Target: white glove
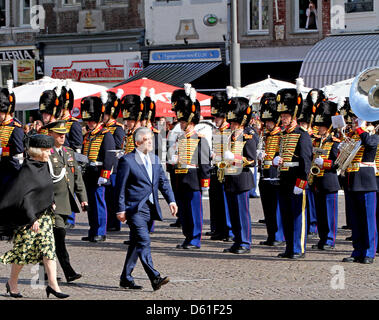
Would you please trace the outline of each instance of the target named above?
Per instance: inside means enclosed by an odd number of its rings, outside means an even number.
[[[204,191],[208,191],[209,189],[209,187],[201,187],[201,190]]]
[[[257,159],[261,161],[265,158],[266,154],[264,150],[258,150],[257,153]]]
[[[2,149],[4,149],[0,147],[0,157],[2,154]]]
[[[321,157],[317,157],[314,161],[314,162],[317,166],[322,167],[324,162],[324,161]]]
[[[170,164],[174,164],[173,165],[178,163],[178,155],[172,155],[172,156],[169,162]]]
[[[108,179],[101,177],[99,177],[97,185],[98,184],[100,186],[107,183],[108,181]]]
[[[304,190],[296,186],[295,185],[293,192],[296,196],[297,195],[301,194]]]
[[[224,160],[229,161],[233,161],[235,158],[234,154],[231,151],[227,150],[226,152],[225,150],[224,156]]]
[[[279,163],[282,158],[280,156],[276,156],[273,160],[272,162],[274,166],[279,166]]]

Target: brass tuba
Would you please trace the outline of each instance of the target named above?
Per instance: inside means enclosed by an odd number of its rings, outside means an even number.
[[[361,72],[354,80],[351,86],[349,99],[352,110],[356,116],[366,121],[375,121],[379,120],[379,67],[370,67]],[[355,141],[347,137],[342,129],[342,132],[344,138],[340,145],[340,151],[335,163],[339,166],[340,174],[343,176],[345,172],[355,157],[361,146],[361,140]]]

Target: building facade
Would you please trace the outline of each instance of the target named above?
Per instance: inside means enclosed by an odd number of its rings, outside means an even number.
[[[113,87],[142,69],[140,50],[140,46],[144,38],[144,16],[142,0],[56,0],[54,1],[44,1],[43,5],[46,15],[45,28],[37,35],[36,39],[42,55],[45,75],[55,78],[70,78],[74,80],[104,85],[108,87]]]

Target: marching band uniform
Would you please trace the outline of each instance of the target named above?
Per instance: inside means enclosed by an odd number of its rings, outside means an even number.
[[[375,155],[376,171],[376,180],[378,188],[377,195],[377,201],[379,198],[379,148],[377,148],[376,157]],[[379,207],[377,203],[376,212],[376,216],[377,230],[379,230]],[[379,245],[377,242],[377,248],[376,252],[378,255],[379,251]],[[379,136],[377,132],[374,134],[378,137],[377,138],[379,144]],[[379,124],[379,122],[376,122],[372,124],[376,126]]]
[[[0,125],[0,179],[1,187],[5,186],[17,173],[20,170],[23,159],[24,146],[23,142],[24,134],[21,123],[10,115],[15,111],[15,96],[13,92],[13,81],[9,85],[8,89],[4,88],[0,90],[0,112],[4,114],[4,118]]]
[[[105,128],[109,130],[112,135],[114,139],[115,145],[115,150],[122,151],[122,145],[124,140],[125,134],[122,124],[118,123],[116,120],[118,117],[121,109],[121,105],[120,100],[124,91],[121,89],[119,89],[116,94],[110,91],[103,93],[104,103],[105,108],[104,115],[108,115],[108,119],[105,124]],[[117,169],[118,159],[114,165],[112,173],[110,176],[110,184],[105,186],[105,198],[107,205],[107,231],[121,231],[121,222],[117,218],[116,212],[117,213],[115,193],[115,188]]]
[[[317,107],[321,101],[325,101],[326,97],[323,91],[318,89],[313,89],[308,92],[306,97],[303,102],[303,105],[301,113],[297,120],[300,126],[302,126],[307,130],[311,137],[313,143],[314,139],[318,137],[317,134],[317,126],[313,126],[314,117]],[[306,188],[307,208],[307,234],[314,236],[318,234],[316,207],[315,200],[313,191],[308,184]]]
[[[219,170],[217,165],[223,162],[224,153],[230,134],[230,124],[226,121],[227,103],[227,95],[224,93],[218,93],[213,95],[211,102],[211,116],[216,117],[223,118],[224,120],[220,127],[214,130],[212,137],[212,155],[213,163],[211,171],[209,193],[210,218],[211,228],[211,240],[223,240],[228,241],[234,237],[232,230],[229,211],[225,194],[224,177],[218,175]]]
[[[51,151],[49,162],[49,167],[54,185],[54,200],[56,207],[54,211],[55,219],[55,223],[53,229],[57,256],[68,283],[81,278],[81,275],[75,272],[70,263],[69,255],[67,251],[65,243],[66,231],[66,222],[71,212],[80,212],[81,209],[74,199],[77,197],[79,203],[87,203],[87,195],[83,179],[74,155],[74,150],[63,145],[59,150],[55,145]],[[44,127],[50,131],[62,134],[67,133],[66,121],[60,120],[49,124]]]
[[[176,162],[175,169],[175,186],[178,191],[180,187],[180,192],[177,192],[177,202],[180,212],[180,218],[182,227],[182,231],[185,238],[182,244],[177,245],[176,249],[183,249],[188,250],[199,249],[201,245],[201,241],[203,221],[202,190],[209,187],[210,181],[210,150],[207,140],[193,129],[188,130],[186,126],[185,133],[178,139],[177,161],[173,160],[172,162]],[[200,116],[200,104],[196,98],[196,90],[192,88],[191,92],[188,96],[185,90],[178,89],[172,97],[172,102],[178,121],[193,126],[199,122]]]
[[[279,146],[281,129],[274,125],[273,129],[269,131],[266,124],[269,120],[276,124],[278,120],[278,115],[276,109],[276,94],[268,92],[264,93],[260,101],[260,118],[263,123],[262,131],[264,142],[264,152],[259,154],[258,158],[260,161],[260,174],[259,189],[264,217],[268,235],[267,240],[259,242],[262,245],[276,246],[285,241],[278,201],[278,195],[279,181],[277,168],[272,165],[272,161],[279,151]]]
[[[349,166],[346,170],[346,189],[351,201],[352,209],[351,213],[353,250],[351,257],[344,258],[342,262],[360,262],[366,264],[373,263],[377,248],[377,241],[378,237],[376,227],[376,199],[377,185],[375,171],[376,166],[375,159],[378,141],[376,135],[370,135],[359,123],[361,119],[357,119],[357,127],[352,138],[355,141],[361,141],[361,145],[357,153]]]
[[[281,137],[280,148],[280,155],[274,158],[273,164],[279,167],[280,182],[279,193],[279,203],[282,219],[286,244],[285,252],[278,255],[278,257],[296,259],[304,257],[306,249],[306,233],[307,223],[306,196],[305,189],[307,185],[307,177],[311,166],[312,156],[312,142],[308,131],[297,125],[296,118],[301,111],[302,105],[302,100],[301,93],[298,93],[296,89],[282,89],[277,92],[277,101],[278,105],[277,110],[279,114],[290,114],[292,117],[292,123],[286,127]],[[279,165],[280,158],[283,160],[283,164]]]
[[[330,128],[325,135],[315,138],[313,142],[314,148],[322,149],[323,153],[313,159],[313,163],[320,168],[320,172],[316,175],[310,175],[312,180],[308,181],[314,195],[315,199],[319,238],[319,243],[311,247],[322,250],[327,250],[334,249],[337,234],[338,222],[338,191],[340,188],[336,167],[334,163],[337,157],[339,144],[339,140],[330,134]],[[317,107],[314,116],[314,126],[331,128],[332,121],[331,117],[335,115],[338,107],[336,103],[329,101],[322,101]]]
[[[249,210],[249,192],[254,186],[253,174],[249,168],[255,165],[256,159],[256,140],[253,138],[254,132],[245,126],[250,121],[252,114],[251,106],[246,98],[238,97],[233,97],[229,102],[229,111],[227,114],[227,120],[231,125],[231,129],[238,123],[239,129],[232,131],[230,150],[225,152],[225,160],[229,161],[230,165],[225,170],[225,189],[234,238],[234,244],[229,248],[223,251],[237,254],[241,254],[250,252],[252,238],[251,233],[251,218]]]
[[[88,215],[88,219],[90,228],[88,232],[88,237],[81,238],[82,240],[91,242],[106,241],[107,205],[105,199],[105,186],[110,184],[110,177],[116,161],[115,154],[108,150],[115,150],[115,142],[112,135],[108,129],[104,128],[101,119],[105,108],[100,98],[91,96],[82,99],[81,104],[81,112],[83,121],[93,121],[97,123],[96,127],[85,134],[83,145],[83,154],[87,156],[89,160],[89,164],[84,172],[83,177],[86,187],[89,202]]]

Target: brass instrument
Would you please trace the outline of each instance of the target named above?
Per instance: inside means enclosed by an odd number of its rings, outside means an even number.
[[[318,175],[321,171],[320,167],[315,164],[315,162],[316,158],[322,155],[327,153],[327,150],[322,149],[322,145],[323,139],[320,144],[320,147],[316,148],[314,146],[313,150],[313,154],[314,154],[311,166],[310,171],[308,175],[307,180],[309,185],[312,185],[314,180],[314,177]]]
[[[372,67],[364,70],[354,79],[350,91],[349,99],[352,110],[356,116],[366,121],[375,121],[379,120],[379,86],[378,82],[379,76],[379,67]],[[360,148],[361,144],[361,140],[356,141],[346,136],[343,128],[341,131],[344,138],[340,145],[340,151],[335,163],[339,168],[340,173],[343,177],[346,170],[354,159]]]

